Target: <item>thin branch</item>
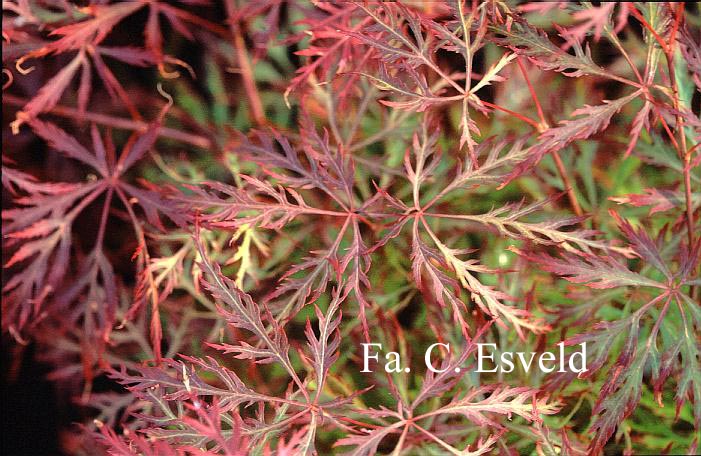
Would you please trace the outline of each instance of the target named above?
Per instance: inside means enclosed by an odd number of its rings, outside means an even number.
[[[119,129],[130,130],[140,132],[145,132],[149,127],[148,122],[137,121],[114,116],[90,112],[80,113],[77,109],[58,105],[46,113],[62,117],[69,118],[78,121],[86,121]],[[212,141],[206,137],[184,132],[176,129],[166,127],[159,128],[158,136],[190,144],[205,149],[212,147]],[[29,100],[8,94],[3,94],[3,103],[10,105],[21,107],[25,105]]]
[[[261,99],[257,89],[246,45],[240,30],[239,24],[235,20],[235,9],[234,0],[227,0],[225,5],[230,24],[230,29],[234,39],[234,46],[236,50],[240,72],[249,101],[254,122],[258,125],[261,126],[266,124],[266,118]]]

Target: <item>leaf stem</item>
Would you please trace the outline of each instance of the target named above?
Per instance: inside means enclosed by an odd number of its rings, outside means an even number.
[[[578,202],[572,185],[567,172],[557,150],[553,150],[552,155],[566,191],[571,205],[573,209],[578,216],[584,215]],[[520,70],[526,82],[528,88],[537,110],[541,125],[538,131],[549,128],[548,124],[545,118],[541,105],[530,80],[527,74],[526,70],[520,57],[517,57],[516,60]]]
[[[261,99],[256,85],[245,42],[241,33],[239,24],[235,18],[235,9],[234,0],[229,0],[225,2],[227,14],[230,24],[230,29],[233,36],[234,43],[234,47],[236,51],[240,72],[249,101],[254,122],[261,127],[266,124],[266,118]]]
[[[131,130],[143,133],[149,128],[149,124],[143,121],[133,120],[109,115],[90,112],[80,113],[77,109],[58,105],[46,113],[66,118],[73,119],[77,121],[86,121],[119,129]],[[190,144],[205,149],[212,147],[212,141],[208,138],[201,136],[166,127],[161,127],[158,134],[161,137],[170,139]],[[3,94],[3,103],[20,107],[25,105],[29,100],[8,94]]]

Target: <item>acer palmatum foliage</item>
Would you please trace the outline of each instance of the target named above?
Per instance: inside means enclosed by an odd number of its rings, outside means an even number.
[[[3,2],[4,143],[3,158],[3,332],[18,346],[33,344],[40,359],[54,367],[50,377],[75,397],[86,419],[80,430],[82,451],[130,454],[568,454],[698,451],[701,424],[701,285],[700,58],[698,5],[678,3],[642,3],[380,2],[269,0],[82,2],[10,0]],[[549,372],[527,367],[492,373],[477,369],[480,343],[505,352],[546,352],[563,340],[566,346],[587,345],[587,372]],[[401,369],[386,370],[381,362],[365,373],[361,344],[376,344],[402,358]],[[451,351],[434,351],[434,370],[424,364],[423,353],[438,342]]]

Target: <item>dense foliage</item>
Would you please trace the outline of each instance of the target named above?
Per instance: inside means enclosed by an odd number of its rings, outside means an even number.
[[[565,454],[698,452],[701,429],[701,117],[701,19],[698,4],[474,1],[392,2],[277,0],[135,0],[121,1],[7,0],[3,2],[3,331],[16,357],[27,344],[52,369],[51,380],[79,406],[85,423],[64,429],[66,453],[130,455],[261,454]],[[562,340],[570,348],[586,341],[589,370],[581,375],[519,368],[510,373],[475,373],[476,343],[495,343],[499,351],[550,351]],[[386,372],[382,364],[364,374],[361,343],[382,343],[382,352],[397,351],[411,371]],[[450,344],[451,352],[434,351],[443,373],[430,372],[423,363],[425,349],[438,342]]]

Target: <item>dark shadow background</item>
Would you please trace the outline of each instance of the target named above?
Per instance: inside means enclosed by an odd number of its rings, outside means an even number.
[[[59,407],[59,402],[54,385],[45,379],[50,369],[36,361],[34,345],[22,347],[5,335],[2,339],[2,362],[1,366],[2,412],[0,454],[8,456],[41,455],[63,455],[59,443],[59,425],[68,423],[70,419],[67,407]]]

